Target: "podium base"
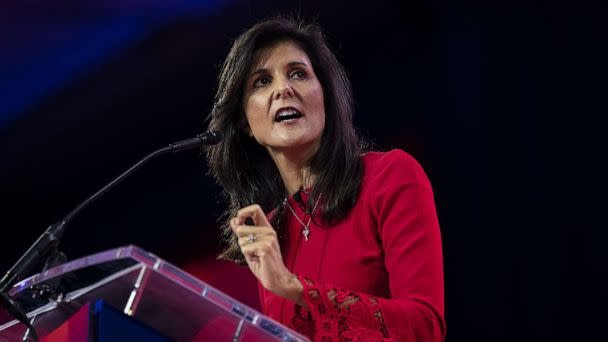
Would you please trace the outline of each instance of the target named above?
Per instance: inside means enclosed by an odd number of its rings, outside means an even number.
[[[168,342],[172,340],[133,318],[121,312],[107,304],[102,299],[92,303],[88,303],[83,306],[67,320],[56,329],[48,335],[41,339],[41,342],[99,342],[108,341],[125,342],[137,341]]]

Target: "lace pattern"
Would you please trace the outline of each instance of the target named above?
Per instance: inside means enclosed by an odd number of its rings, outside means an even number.
[[[335,288],[330,285],[318,284],[307,278],[299,277],[304,287],[304,299],[310,308],[307,309],[296,305],[296,313],[292,321],[293,327],[302,333],[312,337],[317,341],[394,341],[387,328],[378,299],[373,296]]]

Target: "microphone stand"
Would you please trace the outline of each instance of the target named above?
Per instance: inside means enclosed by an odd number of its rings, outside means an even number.
[[[59,243],[64,233],[66,224],[76,215],[96,199],[105,193],[148,161],[158,156],[170,153],[175,153],[207,145],[217,144],[223,137],[220,132],[210,131],[201,134],[193,138],[184,140],[174,143],[150,153],[134,165],[78,205],[60,221],[49,226],[46,231],[42,234],[7,272],[0,281],[0,306],[4,307],[12,316],[27,326],[35,341],[38,341],[38,337],[26,314],[21,308],[8,294],[11,287],[18,281],[24,278],[36,266],[47,258],[66,261],[58,249]],[[48,260],[46,267],[58,266],[56,262]]]

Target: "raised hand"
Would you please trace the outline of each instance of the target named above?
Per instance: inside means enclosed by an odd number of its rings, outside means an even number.
[[[304,305],[302,294],[303,287],[298,278],[287,269],[283,261],[276,232],[268,221],[263,211],[259,205],[254,204],[238,210],[236,217],[233,217],[230,221],[231,228],[238,238],[238,243],[250,269],[260,282],[264,288],[278,295],[291,300],[301,305]],[[248,225],[244,223],[250,218],[254,225]]]

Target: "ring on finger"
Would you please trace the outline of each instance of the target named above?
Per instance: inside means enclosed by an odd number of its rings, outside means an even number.
[[[254,234],[252,233],[251,233],[247,235],[247,242],[250,244],[254,242],[256,238]]]

